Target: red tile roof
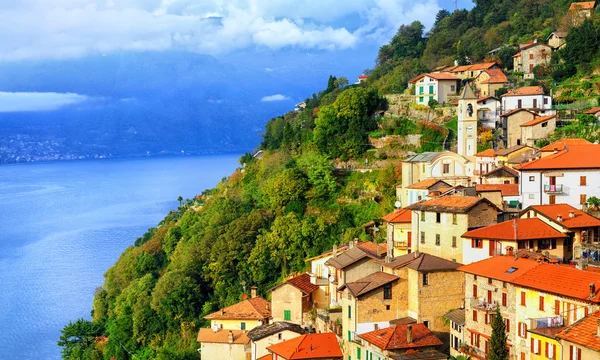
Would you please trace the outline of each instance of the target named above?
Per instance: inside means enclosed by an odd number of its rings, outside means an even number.
[[[580,320],[568,327],[555,336],[575,344],[581,345],[588,348],[600,351],[600,334],[598,334],[598,324],[600,320],[600,311],[597,311]]]
[[[319,333],[317,334],[307,334],[267,347],[267,350],[284,358],[289,360],[296,359],[329,359],[342,358],[343,356],[336,338],[335,334],[331,333]]]
[[[270,302],[269,302],[261,297],[254,297],[230,306],[208,315],[203,318],[211,320],[221,319],[219,320],[259,320],[271,318]]]
[[[411,189],[426,190],[437,184],[441,182],[447,186],[451,186],[449,184],[441,180],[437,179],[425,179],[411,185],[407,187],[407,189]]]
[[[477,157],[496,157],[496,151],[493,149],[489,149],[485,150],[475,154],[474,156]]]
[[[545,94],[543,88],[540,86],[526,86],[513,90],[512,90],[502,96],[502,97],[513,96],[520,96],[539,95],[543,95]]]
[[[360,79],[366,79],[369,77],[366,75],[361,75],[357,77]]]
[[[505,197],[508,196],[519,196],[520,192],[519,191],[519,184],[477,184],[475,187],[476,192],[480,192],[499,191],[501,192],[501,196]]]
[[[376,243],[369,241],[359,241],[355,243],[355,246],[368,254],[375,257],[381,256],[386,254],[387,250],[387,244],[385,243]]]
[[[269,355],[265,355],[257,359],[258,360],[272,360],[272,354],[267,354]]]
[[[412,221],[412,213],[410,210],[403,208],[405,209],[400,209],[397,211],[395,211],[384,216],[383,219],[384,220],[390,223],[411,223]]]
[[[425,347],[437,346],[443,344],[441,340],[434,335],[424,324],[418,323],[420,324],[398,325],[361,334],[358,335],[359,337],[383,350],[410,349]],[[407,340],[407,330],[409,326],[412,327],[412,342],[408,343]]]
[[[446,73],[426,73],[418,76],[410,80],[409,83],[414,83],[426,76],[436,80],[455,80],[457,81],[461,79]]]
[[[527,127],[536,125],[552,119],[556,118],[556,115],[550,115],[546,116],[543,116],[537,117],[532,120],[526,122],[520,125],[522,127]]]
[[[599,111],[600,113],[600,107],[595,107],[585,112],[585,114],[590,114],[594,115],[598,113]]]
[[[250,341],[246,334],[246,331],[242,330],[223,330],[221,329],[215,332],[209,328],[201,328],[198,334],[197,341],[203,343],[222,343],[224,344],[229,343],[229,332],[233,333],[233,344],[245,344]]]
[[[566,238],[567,236],[538,218],[523,218],[519,219],[515,219],[469,231],[461,237],[480,239],[502,240],[513,241],[521,241],[539,239],[553,239]]]
[[[592,227],[596,227],[600,226],[600,220],[590,215],[567,204],[557,204],[553,205],[537,205],[531,206],[522,213],[526,213],[528,209],[532,209],[538,213],[556,222],[558,215],[562,215],[562,221],[560,224],[565,227],[571,229]],[[574,212],[574,217],[570,218],[570,212]]]
[[[550,152],[556,150],[561,151],[565,149],[565,147],[575,146],[580,145],[588,145],[592,143],[584,139],[574,138],[566,138],[557,141],[541,148],[540,151],[545,152]]]
[[[514,284],[544,292],[596,303],[600,302],[600,273],[575,269],[546,263],[542,263],[519,276],[510,282]],[[591,297],[590,284],[595,284],[595,292]]]
[[[446,69],[446,71],[448,71],[456,73],[456,72],[471,71],[484,70],[489,69],[497,65],[497,63],[495,62],[491,62],[487,63],[480,63],[469,65],[458,66],[450,69]]]
[[[272,291],[284,285],[290,285],[300,290],[306,295],[308,295],[319,288],[319,287],[311,282],[310,275],[306,273],[295,277],[286,281],[272,288],[271,291]]]
[[[529,270],[540,265],[537,261],[520,257],[506,256],[495,256],[483,260],[459,267],[458,270],[468,273],[503,281],[512,281]],[[506,271],[514,267],[517,270],[510,272]]]
[[[594,9],[595,5],[595,1],[590,1],[586,2],[575,2],[571,3],[569,10],[572,11],[585,10],[589,10]]]
[[[508,83],[509,82],[506,76],[501,69],[488,69],[484,71],[489,74],[490,78],[489,79],[482,82],[482,84],[504,83]]]
[[[581,145],[568,147],[564,150],[554,154],[519,165],[515,168],[522,171],[533,170],[554,169],[558,170],[565,169],[596,169],[600,168],[600,145],[589,144],[591,145]]]
[[[407,207],[407,209],[425,211],[445,212],[454,213],[466,213],[481,202],[486,202],[489,206],[494,208],[498,211],[501,211],[495,205],[488,200],[484,198],[469,196],[445,196],[429,200],[418,202]]]

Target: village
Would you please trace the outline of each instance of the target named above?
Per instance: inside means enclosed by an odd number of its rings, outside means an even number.
[[[510,359],[600,359],[600,146],[578,138],[566,138],[541,146],[539,141],[551,136],[563,120],[553,104],[553,95],[540,86],[515,87],[499,94],[499,90],[508,87],[509,80],[496,62],[443,67],[409,80],[411,102],[418,105],[441,104],[452,107],[458,117],[455,151],[414,153],[401,161],[402,179],[396,186],[395,210],[382,218],[370,241],[352,241],[335,247],[315,257],[305,259],[307,272],[293,275],[272,289],[259,289],[271,299],[259,297],[256,286],[238,303],[205,316],[211,327],[200,329],[197,340],[201,359],[263,360],[290,359],[405,360],[430,359],[487,359],[491,344],[494,314],[501,313],[507,338],[506,345]],[[522,72],[523,79],[535,79],[534,68],[549,63],[552,52],[565,45],[565,33],[553,32],[545,42],[523,43],[513,59],[515,71]],[[487,128],[499,134],[494,148],[478,151],[480,130]],[[585,18],[595,5],[581,2],[576,8]],[[600,121],[600,106],[579,111]],[[361,75],[358,84],[366,81],[367,75]]]

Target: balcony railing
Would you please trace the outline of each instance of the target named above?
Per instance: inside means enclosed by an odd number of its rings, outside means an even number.
[[[394,247],[400,250],[407,250],[409,248],[408,243],[409,242],[396,242]]]
[[[529,329],[534,329],[555,328],[565,326],[564,317],[560,315],[555,315],[557,316],[542,318],[530,319]]]
[[[561,184],[559,185],[544,185],[544,192],[550,194],[559,194],[563,193],[563,185]]]
[[[482,299],[478,298],[471,298],[470,302],[471,304],[471,308],[483,311],[489,312],[493,312],[495,309],[495,304],[493,303],[489,303],[486,301]]]
[[[477,359],[482,359],[482,360],[487,358],[487,356],[485,352],[476,347],[467,345],[463,343],[459,349],[459,351],[465,354]]]

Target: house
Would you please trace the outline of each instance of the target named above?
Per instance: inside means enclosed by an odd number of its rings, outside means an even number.
[[[211,321],[211,326],[227,330],[250,330],[258,326],[268,323],[271,316],[271,304],[266,300],[261,297],[256,295],[256,287],[252,287],[251,299],[246,299],[238,303],[222,309],[206,316],[203,318]]]
[[[518,171],[506,166],[502,166],[495,169],[482,175],[483,180],[482,183],[485,184],[519,184],[519,175]]]
[[[590,19],[593,13],[596,3],[595,1],[589,1],[587,2],[574,2],[570,4],[569,10],[569,14],[571,22],[570,25],[574,27],[581,25],[586,18]]]
[[[430,193],[435,192],[442,192],[452,187],[450,184],[440,179],[430,178],[415,183],[407,187],[407,202],[403,204],[407,206],[422,200],[427,199]]]
[[[584,318],[567,327],[554,336],[560,343],[565,354],[562,358],[567,358],[567,353],[570,360],[592,359],[596,359],[600,358],[600,311],[595,311]]]
[[[591,249],[591,251],[586,250],[586,245],[594,246],[600,242],[600,220],[584,212],[566,204],[558,204],[554,205],[534,205],[524,209],[521,215],[522,218],[537,218],[545,222],[566,235],[565,245],[566,249],[565,259],[570,259],[574,257],[577,261],[584,257],[591,262],[594,260],[592,254],[595,250]],[[582,249],[578,255],[575,249],[577,248]],[[568,247],[573,246],[573,249]]]
[[[306,326],[310,324],[314,325],[309,315],[311,309],[318,307],[313,295],[319,287],[311,282],[311,276],[306,273],[290,279],[274,287],[270,290],[271,294],[272,316],[273,321],[288,321],[302,326]],[[329,303],[324,299],[322,299],[321,308],[328,307]]]
[[[463,260],[466,265],[498,255],[514,254],[515,251],[525,249],[529,251],[547,251],[550,256],[563,260],[571,253],[571,244],[566,241],[567,235],[538,218],[520,218],[469,231],[462,235],[463,247]]]
[[[444,314],[444,319],[448,320],[450,327],[450,355],[455,358],[461,354],[459,350],[461,346],[466,341],[464,328],[465,324],[465,309],[463,308],[452,310],[445,315]]]
[[[197,341],[200,345],[199,351],[204,359],[242,360],[246,360],[250,353],[250,341],[245,330],[227,330],[222,329],[217,326],[200,329],[198,334]]]
[[[545,116],[538,116],[531,120],[524,123],[520,124],[521,130],[521,142],[519,143],[534,147],[536,141],[541,139],[545,139],[555,131],[556,127],[556,115],[549,115]]]
[[[473,175],[478,177],[478,182],[482,184],[482,176],[495,169],[496,169],[496,151],[493,149],[487,149],[482,151],[475,154],[475,169]]]
[[[519,184],[478,184],[474,186],[478,197],[486,198],[503,211],[507,211],[509,204],[518,204],[520,199],[519,192]]]
[[[359,75],[358,78],[357,84],[362,84],[367,82],[368,78],[368,76],[363,74],[364,75]]]
[[[444,69],[443,72],[449,73],[463,80],[468,79],[475,79],[483,72],[487,70],[502,69],[496,62],[489,62],[487,63],[481,63],[450,67]]]
[[[272,322],[274,323],[262,325],[253,329],[247,333],[247,336],[251,342],[251,360],[255,360],[271,354],[266,348],[284,341],[290,340],[304,334],[306,330],[299,325],[288,322]]]
[[[299,112],[304,109],[306,108],[306,102],[304,101],[302,102],[301,102],[295,105],[295,109],[294,110],[295,112]]]
[[[505,166],[510,168],[514,168],[518,165],[527,162],[536,157],[536,149],[532,147],[525,145],[516,145],[504,149],[500,149],[496,151],[496,160],[498,166]]]
[[[412,214],[410,210],[406,209],[399,209],[383,217],[384,223],[387,230],[386,238],[387,240],[387,248],[390,256],[394,257],[404,255],[410,252],[410,250],[412,243],[412,227],[411,223],[412,219]]]
[[[533,71],[536,66],[544,66],[549,64],[553,48],[547,44],[535,42],[531,44],[521,45],[521,48],[519,52],[513,56],[513,61],[514,71],[523,72],[524,79],[533,79],[535,76]]]
[[[580,208],[586,204],[588,197],[595,196],[600,198],[600,189],[596,184],[600,184],[600,145],[579,145],[577,146],[568,146],[563,150],[551,155],[547,156],[522,164],[518,168],[521,174],[521,187],[522,201],[525,206],[563,203]]]
[[[528,109],[539,113],[542,112],[552,110],[552,99],[550,96],[546,95],[544,89],[540,86],[526,86],[513,90],[511,90],[501,96],[502,106],[502,111],[507,112],[518,109]]]
[[[404,354],[419,354],[429,359],[447,359],[447,356],[436,350],[444,343],[423,324],[407,324],[388,327],[357,335],[363,346],[358,347],[357,359],[361,359],[361,353],[365,353],[365,359],[385,359]]]
[[[418,76],[409,81],[409,88],[412,84],[415,88],[414,97],[414,103],[421,105],[428,105],[430,100],[434,100],[441,104],[447,103],[449,97],[457,94],[460,82],[460,78],[444,73],[426,73]]]
[[[515,109],[500,115],[502,133],[501,138],[503,147],[508,148],[515,146],[522,145],[521,140],[522,136],[521,125],[529,122],[535,119],[537,115],[533,112],[522,108]]]
[[[468,196],[445,196],[429,200],[419,202],[409,206],[408,209],[413,211],[412,226],[412,233],[417,235],[412,243],[412,252],[418,251],[423,252],[456,262],[462,263],[463,253],[461,235],[472,229],[490,225],[496,223],[500,209],[490,201],[483,198]]]
[[[482,123],[482,126],[492,129],[495,129],[499,114],[500,114],[500,108],[501,104],[500,100],[495,97],[491,96],[485,96],[477,99],[477,113],[479,121]]]
[[[320,333],[318,334],[305,334],[297,337],[268,347],[267,349],[271,355],[259,359],[261,360],[297,360],[343,360],[343,355],[334,333]]]
[[[565,138],[545,146],[538,150],[542,158],[546,156],[555,154],[566,149],[567,147],[581,145],[590,145],[591,143],[585,139],[571,138]]]
[[[554,31],[548,36],[547,41],[548,45],[555,51],[564,47],[566,43],[566,40],[567,32],[563,31]]]
[[[588,114],[596,116],[596,117],[600,122],[600,107],[595,107],[585,112],[585,114]]]
[[[496,96],[497,90],[504,88],[509,84],[509,80],[501,69],[485,69],[479,73],[473,82],[476,88],[480,90],[480,96],[486,97],[489,96]]]

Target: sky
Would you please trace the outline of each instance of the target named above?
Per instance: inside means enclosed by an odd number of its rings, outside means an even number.
[[[317,81],[326,81],[327,74],[345,75],[352,81],[365,69],[373,67],[378,47],[388,42],[400,26],[418,19],[429,29],[441,8],[454,9],[454,1],[450,0],[254,0],[29,0],[10,1],[2,0],[0,6],[0,114],[8,114],[34,112],[47,112],[91,106],[98,107],[102,98],[117,101],[132,99],[153,85],[154,77],[161,79],[174,69],[173,76],[181,76],[181,54],[215,60],[221,67],[220,77],[232,76],[229,70],[234,69],[239,82],[262,81],[257,72],[268,78],[257,95],[247,100],[258,106],[273,108],[267,115],[280,111],[284,107],[273,107],[278,103],[292,103],[323,87]],[[101,71],[140,73],[140,79],[129,79],[138,89],[116,95],[113,91],[101,91],[104,78],[114,76]],[[137,63],[113,67],[114,56],[136,58]],[[474,6],[470,0],[459,0],[459,8],[469,8]],[[136,69],[150,67],[144,60],[146,56],[151,59],[152,72]],[[287,91],[277,86],[278,77],[291,90]],[[87,82],[81,80],[86,68],[91,73]],[[180,84],[170,83],[175,92]],[[222,100],[210,98],[212,104]],[[81,69],[74,75],[72,68]]]

